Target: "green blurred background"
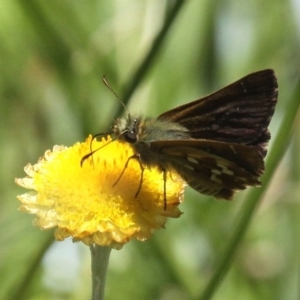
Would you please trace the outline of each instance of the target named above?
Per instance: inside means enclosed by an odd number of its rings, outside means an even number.
[[[269,149],[283,152],[277,156],[267,157],[273,167],[280,161],[269,185],[263,187],[263,193],[249,227],[228,264],[230,268],[221,282],[213,287],[212,297],[202,295],[222,259],[243,214],[245,201],[253,201],[246,191],[238,194],[232,202],[214,200],[187,189],[185,201],[180,207],[184,213],[179,219],[167,221],[166,230],[158,230],[147,243],[132,241],[121,250],[112,252],[107,281],[106,299],[116,300],[127,299],[215,299],[300,299],[300,228],[299,185],[300,171],[299,114],[297,121],[296,111],[300,102],[299,82],[300,66],[300,1],[284,0],[223,1],[203,0],[196,1],[132,0],[91,1],[51,0],[0,0],[0,157],[1,161],[0,176],[1,196],[0,201],[0,299],[90,299],[90,262],[88,247],[66,241],[53,244],[53,231],[41,231],[31,225],[34,217],[17,211],[19,203],[15,196],[26,191],[14,184],[14,177],[25,177],[23,169],[27,163],[35,163],[44,152],[59,143],[68,146],[85,139],[87,135],[107,131],[114,117],[124,114],[122,107],[100,80],[106,74],[110,84],[127,104],[130,111],[155,116],[178,105],[194,100],[228,84],[251,72],[272,67],[276,72],[279,84],[279,101],[270,128],[273,137]],[[285,131],[282,139],[275,137],[282,127]],[[286,117],[292,102],[294,115]],[[281,155],[288,145],[286,155]]]

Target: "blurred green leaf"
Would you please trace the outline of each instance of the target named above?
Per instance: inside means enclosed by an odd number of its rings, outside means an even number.
[[[145,243],[132,242],[119,251],[113,251],[108,274],[106,299],[196,299],[208,288],[214,300],[239,298],[248,299],[298,299],[299,251],[299,163],[299,118],[296,114],[299,96],[298,87],[300,42],[300,9],[297,1],[277,0],[242,2],[230,0],[226,1],[120,1],[67,1],[53,0],[14,1],[2,0],[0,4],[0,124],[1,152],[0,185],[2,193],[0,215],[0,274],[1,284],[0,299],[82,299],[90,297],[90,269],[88,253],[82,252],[82,268],[75,277],[79,283],[73,292],[67,291],[67,286],[50,286],[46,284],[46,264],[39,264],[52,239],[52,232],[42,232],[31,225],[34,217],[25,215],[17,210],[19,203],[14,196],[26,192],[14,184],[14,177],[25,177],[23,168],[28,162],[33,163],[55,144],[70,145],[85,138],[87,134],[107,131],[114,117],[123,113],[123,109],[101,82],[102,75],[106,75],[111,85],[126,103],[130,111],[155,116],[178,105],[197,99],[251,72],[266,68],[274,68],[279,79],[279,101],[270,128],[272,135],[263,188],[239,193],[234,202],[215,201],[188,189],[181,210],[185,212],[179,219],[167,221],[166,230],[157,231],[151,240]],[[68,278],[70,271],[63,264],[56,275]],[[253,211],[262,192],[264,196],[259,206]],[[214,284],[206,287],[210,278],[217,278]],[[217,267],[221,260],[223,265],[222,270]],[[286,154],[282,160],[283,152],[287,147]]]

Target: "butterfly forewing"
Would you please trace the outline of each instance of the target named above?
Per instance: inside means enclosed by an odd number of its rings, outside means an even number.
[[[180,106],[162,114],[157,118],[179,123],[189,130],[191,137],[197,139],[203,139],[250,145],[256,145],[258,150],[265,154],[264,147],[265,143],[269,140],[270,136],[269,132],[267,128],[272,117],[277,99],[277,81],[273,70],[269,69],[253,73],[218,91],[208,96],[190,103]]]

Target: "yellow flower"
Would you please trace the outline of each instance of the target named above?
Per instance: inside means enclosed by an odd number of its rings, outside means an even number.
[[[43,229],[56,227],[55,236],[57,240],[62,240],[70,236],[76,241],[81,241],[88,245],[95,244],[117,248],[121,248],[123,244],[134,238],[143,241],[150,237],[154,230],[163,227],[168,217],[178,218],[181,213],[177,206],[182,202],[185,184],[176,173],[167,173],[166,192],[166,209],[164,209],[164,185],[162,173],[156,169],[145,169],[142,187],[137,197],[135,197],[140,182],[141,172],[139,163],[134,159],[130,160],[127,168],[119,181],[115,184],[121,173],[128,159],[133,153],[130,145],[116,141],[106,144],[111,140],[110,136],[100,141],[93,141],[93,149],[107,145],[87,159],[80,165],[81,160],[84,155],[90,152],[91,136],[83,143],[77,143],[71,147],[55,146],[53,151],[46,151],[45,156],[39,159],[38,163],[34,165],[29,164],[24,168],[28,176],[21,179],[16,179],[16,183],[32,191],[17,197],[22,203],[20,209],[29,213],[36,214],[35,224]]]

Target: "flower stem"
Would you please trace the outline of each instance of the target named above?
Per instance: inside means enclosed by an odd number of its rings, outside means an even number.
[[[109,259],[112,247],[105,247],[97,245],[92,245],[90,247],[91,255],[91,259],[92,281],[92,300],[103,300],[104,298],[104,293],[106,276]]]
[[[126,104],[132,95],[137,86],[142,82],[151,67],[157,56],[162,47],[168,33],[172,26],[175,22],[176,18],[181,10],[186,1],[182,0],[176,0],[168,12],[167,11],[166,17],[162,26],[156,37],[152,40],[152,45],[148,52],[145,56],[143,60],[130,78],[129,82],[125,86],[125,90],[121,97],[123,102]],[[118,110],[119,110],[116,114],[118,117],[123,111],[123,107],[119,106]]]

